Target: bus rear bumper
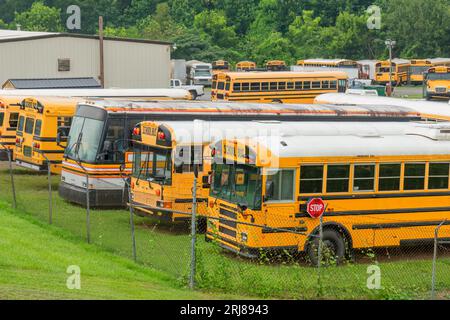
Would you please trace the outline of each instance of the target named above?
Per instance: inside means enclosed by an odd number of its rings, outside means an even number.
[[[126,189],[114,189],[106,190],[91,189],[89,192],[89,201],[90,207],[103,208],[124,208],[128,200],[128,193]],[[77,204],[81,206],[86,207],[87,203],[87,199],[86,188],[83,188],[68,184],[68,183],[61,181],[59,185],[59,194],[61,198],[68,202]]]
[[[33,170],[34,171],[43,172],[47,172],[48,168],[47,163],[42,163],[44,164],[39,165],[25,161],[24,161],[20,159],[16,159],[15,163],[19,166],[24,168]]]

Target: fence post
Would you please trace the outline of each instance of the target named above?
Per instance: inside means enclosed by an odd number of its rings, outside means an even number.
[[[49,224],[52,224],[53,218],[53,214],[52,195],[51,174],[51,165],[50,161],[46,155],[44,154],[42,154],[42,155],[47,162],[47,169],[48,183],[49,201]]]
[[[445,224],[446,220],[445,220],[439,224],[436,228],[435,230],[434,241],[433,263],[432,264],[432,279],[431,298],[433,300],[435,300],[435,292],[436,272],[437,257],[438,243],[438,236],[440,228]]]
[[[191,260],[190,271],[189,288],[194,290],[195,284],[196,262],[196,212],[197,198],[196,200],[197,192],[198,167],[196,164],[194,170],[195,172],[193,184],[193,200],[191,220]]]
[[[133,258],[136,263],[137,260],[136,245],[135,232],[134,221],[134,217],[133,202],[131,190],[130,186],[128,184],[129,205],[130,217],[131,236],[132,238],[132,248]],[[126,185],[127,187],[127,184],[125,184]]]

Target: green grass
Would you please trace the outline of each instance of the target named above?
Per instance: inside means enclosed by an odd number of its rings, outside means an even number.
[[[32,217],[10,210],[2,201],[0,208],[0,299],[212,299],[230,297],[222,295],[216,295],[190,291],[184,288],[165,273],[133,263],[128,259],[112,254],[96,246],[88,245],[61,229],[43,224]],[[81,290],[71,290],[67,288],[66,283],[68,277],[67,268],[72,265],[80,266],[81,273]]]
[[[382,290],[367,290],[367,267],[373,263],[369,257],[361,256],[356,263],[338,267],[322,268],[320,280],[316,269],[309,266],[298,259],[280,259],[275,262],[253,262],[225,252],[212,243],[205,242],[203,236],[198,236],[197,284],[199,292],[211,292],[265,298],[308,299],[312,298],[337,299],[425,299],[429,297],[431,282],[431,251],[427,250],[419,255],[404,255],[391,252],[392,257],[386,256],[384,251],[380,253],[378,259],[382,274]],[[68,231],[79,243],[73,246],[95,250],[105,250],[115,255],[103,255],[117,261],[117,255],[124,257],[125,265],[142,270],[159,270],[161,279],[166,279],[177,288],[186,287],[190,255],[190,243],[189,230],[184,226],[163,225],[146,218],[135,217],[138,265],[133,264],[132,259],[129,214],[128,210],[92,210],[91,216],[92,247],[82,243],[86,236],[86,216],[83,208],[66,203],[59,198],[56,191],[59,177],[53,176],[54,225]],[[23,170],[15,170],[15,177],[18,199],[18,210],[46,225],[48,219],[48,206],[46,176],[32,174]],[[437,267],[438,272],[437,285],[440,297],[447,297],[450,286],[450,258],[440,257]],[[0,200],[11,202],[8,172],[4,170],[0,172]],[[142,283],[136,273],[131,272],[124,275],[124,287],[129,289],[130,296],[134,291],[134,286],[128,286],[129,282]],[[42,254],[52,255],[55,251],[52,245],[41,245],[39,240],[29,242],[40,248]],[[14,270],[6,270],[19,282],[26,278],[27,272],[14,274]],[[56,277],[64,278],[66,265],[73,262],[64,259],[62,275]],[[51,232],[52,228],[44,228],[42,232],[50,232],[49,238],[60,236]],[[193,298],[200,294],[185,293],[179,296]],[[90,264],[89,258],[76,260],[81,264]],[[108,261],[106,257],[101,264],[108,267]],[[171,297],[168,293],[163,295],[157,298]],[[43,274],[42,279],[49,275]],[[11,251],[17,250],[12,246]],[[108,297],[106,293],[101,297]],[[148,284],[153,282],[143,281]]]

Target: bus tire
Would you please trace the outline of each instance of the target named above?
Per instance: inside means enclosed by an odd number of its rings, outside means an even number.
[[[191,93],[192,99],[192,100],[196,100],[197,98],[197,92],[194,90],[190,90],[192,91],[188,91]]]
[[[344,235],[336,230],[330,228],[330,229],[323,229],[322,264],[327,266],[329,265],[336,264],[338,265],[343,263],[348,256],[347,252],[347,248],[346,241]],[[313,266],[317,266],[318,262],[318,248],[319,242],[318,233],[310,239],[307,248],[307,253],[311,263]]]
[[[425,97],[426,101],[430,101],[432,99],[430,95],[427,94]]]
[[[283,102],[279,99],[274,99],[273,98],[272,103],[276,103],[283,104]]]

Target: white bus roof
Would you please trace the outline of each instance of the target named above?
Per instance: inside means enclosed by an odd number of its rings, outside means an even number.
[[[447,104],[438,102],[405,99],[377,96],[362,96],[340,93],[330,93],[328,94],[323,94],[316,97],[314,102],[318,104],[333,104],[342,106],[343,105],[356,105],[360,106],[365,105],[371,106],[371,108],[378,108],[375,106],[383,106],[384,109],[387,106],[392,106],[392,108],[403,107],[419,114],[424,118],[450,120],[450,109]]]
[[[177,99],[185,99],[190,97],[190,93],[186,90],[182,89],[50,89],[28,90],[16,90],[0,90],[0,96],[20,95],[31,96],[59,96],[74,97],[97,98],[134,98],[157,97]]]
[[[382,134],[377,136],[360,134],[334,135],[329,136],[319,135],[311,135],[307,136],[303,135],[289,136],[275,137],[259,137],[248,140],[250,146],[254,149],[257,144],[269,149],[275,157],[282,158],[305,157],[305,158],[320,157],[362,157],[424,155],[448,155],[450,148],[450,135],[448,132],[450,128],[450,123],[440,124],[419,124],[411,124],[410,128],[401,134],[387,135]]]
[[[211,121],[196,120],[192,121],[149,121],[166,128],[173,133],[172,140],[179,144],[197,144],[212,143],[224,139],[234,139],[261,136],[279,135],[288,136],[343,136],[351,134],[355,134],[368,136],[389,135],[395,135],[402,134],[410,130],[411,126],[410,122],[341,122],[313,121],[309,122],[281,121]]]
[[[323,119],[328,119],[332,118],[345,119],[363,118],[380,120],[384,118],[389,119],[402,119],[406,121],[412,119],[418,119],[420,115],[408,108],[399,106],[397,107],[377,105],[373,107],[367,104],[359,106],[355,105],[347,106],[349,105],[340,106],[329,104],[273,104],[251,103],[221,102],[174,101],[158,101],[136,102],[128,101],[99,100],[86,103],[84,104],[103,109],[109,112],[139,113],[146,112],[168,114],[187,114],[191,115],[200,114],[242,115],[253,116],[288,116],[302,117],[311,119],[315,117]]]

